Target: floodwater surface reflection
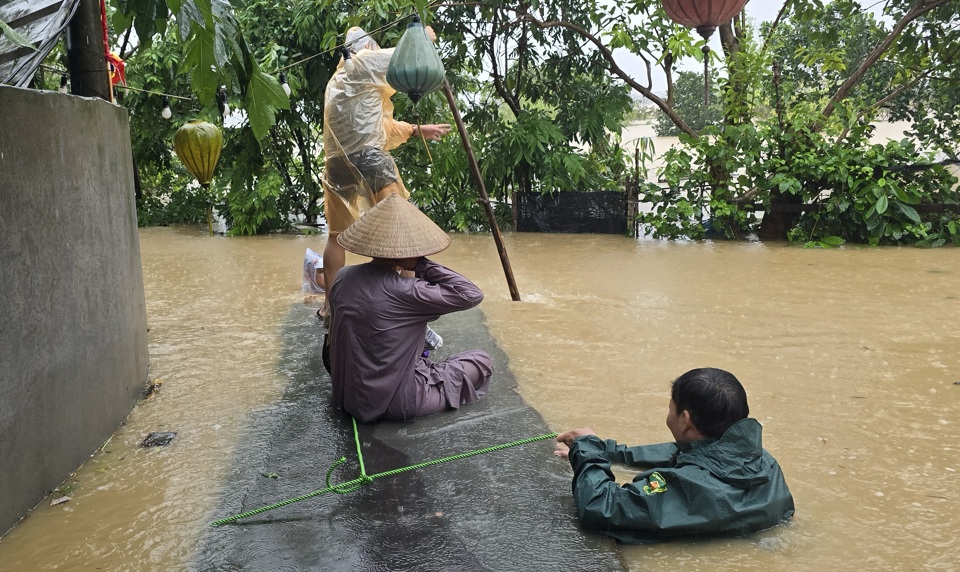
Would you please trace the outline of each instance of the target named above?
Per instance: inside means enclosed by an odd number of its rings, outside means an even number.
[[[797,504],[795,523],[745,539],[622,547],[629,569],[691,567],[696,570],[956,570],[960,561],[960,495],[958,491],[960,375],[960,250],[914,248],[813,250],[758,243],[664,243],[605,236],[506,234],[505,240],[523,302],[511,302],[495,246],[489,236],[459,236],[436,259],[464,273],[486,292],[482,308],[490,331],[508,355],[522,395],[556,431],[587,425],[603,436],[634,444],[669,440],[665,422],[670,380],[692,367],[711,366],[730,370],[746,385],[752,414],[764,424],[765,445],[781,463]],[[45,503],[0,541],[0,570],[186,570],[233,460],[233,449],[251,413],[275,407],[287,380],[276,364],[284,343],[279,325],[293,304],[301,304],[300,270],[305,247],[322,250],[324,237],[209,238],[202,231],[162,228],[140,230],[149,328],[150,380],[163,380],[159,394],[139,404],[114,437],[69,481],[71,501],[51,508]],[[150,431],[178,431],[168,448],[141,449],[138,444]],[[530,455],[551,455],[552,445],[530,444]],[[456,332],[440,332],[455,345]]]

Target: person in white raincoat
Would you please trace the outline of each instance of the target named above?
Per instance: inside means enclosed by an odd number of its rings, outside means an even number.
[[[415,136],[435,141],[450,131],[450,124],[415,125],[393,119],[393,105],[390,99],[396,91],[387,83],[386,74],[394,49],[383,49],[360,27],[352,27],[347,31],[345,46],[351,53],[352,66],[346,66],[342,59],[325,90],[323,135],[325,158],[324,189],[325,216],[328,224],[328,238],[324,253],[324,277],[327,285],[332,285],[338,272],[345,265],[345,252],[337,240],[338,235],[367,210],[394,192],[406,200],[409,196],[389,151]],[[330,303],[325,301],[321,314],[326,315]],[[435,34],[428,26],[427,33],[435,41]]]

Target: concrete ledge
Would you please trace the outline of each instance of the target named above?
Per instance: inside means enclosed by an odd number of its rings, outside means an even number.
[[[4,532],[90,456],[114,431],[135,404],[147,377],[147,331],[127,111],[102,100],[0,86],[0,287],[0,460],[0,533]]]

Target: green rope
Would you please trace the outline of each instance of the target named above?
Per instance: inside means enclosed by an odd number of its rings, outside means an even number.
[[[218,526],[265,512],[330,492],[338,494],[345,494],[355,491],[376,479],[402,473],[408,471],[483,454],[556,437],[558,433],[551,433],[454,455],[387,471],[368,476],[365,472],[360,445],[360,441],[355,419],[353,425],[355,438],[360,466],[361,476],[355,479],[335,485],[330,485],[330,476],[335,468],[345,462],[345,456],[341,458],[331,466],[327,473],[326,480],[327,487],[273,504],[248,511],[212,522],[210,526]]]
[[[351,417],[353,425],[353,429],[354,433],[355,441],[359,463],[361,478],[365,478],[366,474],[362,455],[361,450],[361,444],[355,418]]]
[[[458,460],[490,452],[497,451],[515,446],[526,444],[556,437],[558,433],[552,433],[508,443],[489,447],[465,453],[458,454],[413,465],[379,473],[369,476],[370,480],[388,476],[391,476],[411,470],[417,469],[439,464],[450,461]]]

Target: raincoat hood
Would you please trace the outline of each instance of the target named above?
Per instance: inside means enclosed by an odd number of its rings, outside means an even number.
[[[380,50],[379,46],[375,40],[365,31],[361,27],[354,26],[347,31],[344,44],[352,53],[357,54],[361,49]]]
[[[677,458],[677,466],[692,465],[700,467],[708,471],[721,481],[742,489],[747,489],[769,481],[770,468],[763,455],[762,440],[762,427],[759,422],[752,418],[747,418],[735,423],[719,438],[678,444],[679,454]]]

